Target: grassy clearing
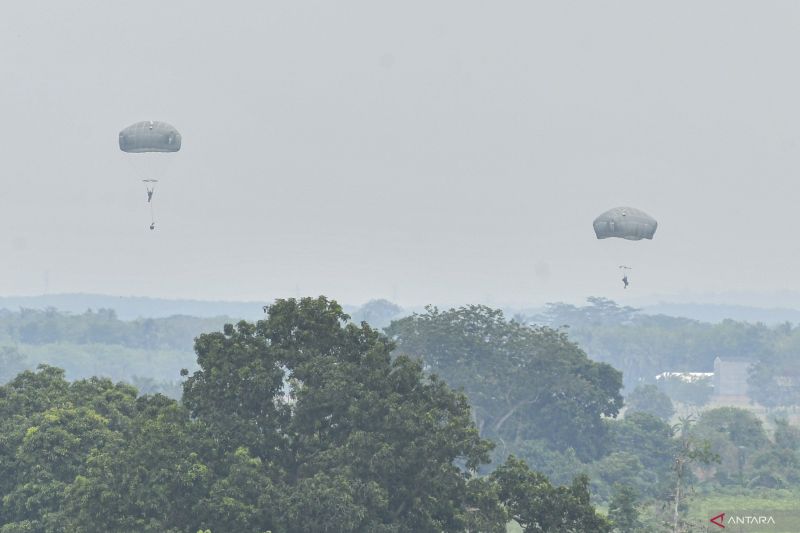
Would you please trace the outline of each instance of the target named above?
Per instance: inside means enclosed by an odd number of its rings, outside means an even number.
[[[761,529],[743,526],[739,527],[731,526],[726,527],[726,531],[769,531],[773,533],[797,533],[800,528],[800,490],[766,490],[741,494],[726,490],[704,494],[696,494],[691,500],[687,519],[701,527],[700,531],[707,531],[710,517],[726,512],[726,516],[736,515],[775,516],[776,525]]]

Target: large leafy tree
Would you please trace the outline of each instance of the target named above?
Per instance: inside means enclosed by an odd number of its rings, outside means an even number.
[[[638,412],[630,414],[621,420],[608,421],[610,448],[617,453],[625,453],[636,457],[642,466],[645,479],[649,480],[647,486],[638,486],[639,489],[655,496],[657,492],[669,479],[672,465],[672,461],[677,449],[673,428],[658,417],[645,413]]]
[[[707,440],[713,451],[719,456],[721,463],[720,467],[711,469],[709,474],[713,474],[715,480],[723,484],[744,484],[754,476],[750,475],[753,459],[770,448],[771,444],[763,427],[762,421],[749,410],[731,407],[720,407],[703,412],[692,428],[691,434],[697,439]]]
[[[612,501],[616,488],[623,486],[631,487],[641,498],[662,498],[672,491],[672,465],[678,442],[674,439],[672,427],[658,417],[642,412],[634,412],[619,420],[607,420],[609,454],[590,465],[592,494],[597,501],[608,502]]]
[[[469,306],[445,311],[429,306],[424,314],[418,314],[393,322],[386,332],[398,342],[398,353],[421,358],[429,371],[438,374],[453,387],[463,389],[472,403],[477,424],[483,436],[500,442],[512,451],[524,441],[543,439],[554,449],[574,448],[581,459],[597,458],[603,453],[605,430],[602,417],[615,417],[623,403],[620,394],[622,375],[609,365],[591,361],[579,347],[568,340],[565,333],[543,326],[528,326],[516,321],[507,321],[501,311],[482,306]]]
[[[86,474],[88,467],[87,458],[121,442],[136,395],[133,387],[112,384],[109,380],[95,379],[68,384],[62,370],[51,367],[41,367],[37,372],[24,372],[0,389],[0,492],[3,496],[0,508],[0,524],[7,528],[34,531],[68,531],[65,522],[68,516],[69,491],[77,479]]]
[[[199,370],[186,381],[184,403],[198,421],[207,425],[222,454],[233,455],[243,446],[261,466],[251,463],[250,470],[272,470],[269,479],[278,479],[286,510],[281,529],[288,531],[462,531],[475,512],[468,487],[469,471],[486,462],[492,445],[481,439],[472,423],[466,397],[449,389],[440,379],[425,374],[420,364],[404,356],[391,360],[392,343],[370,326],[351,324],[339,305],[324,298],[279,300],[269,308],[267,318],[255,325],[242,322],[221,332],[204,335],[197,340]],[[267,521],[253,525],[265,529],[272,525]]]
[[[790,425],[786,419],[776,419],[775,423],[774,444],[759,450],[752,454],[751,470],[748,474],[748,485],[753,486],[786,488],[800,484],[800,428]]]

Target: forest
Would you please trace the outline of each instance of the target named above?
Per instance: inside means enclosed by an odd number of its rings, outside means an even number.
[[[385,302],[367,306],[351,319],[337,302],[322,297],[276,300],[257,322],[181,317],[120,321],[110,309],[78,314],[31,310],[0,313],[0,379],[0,532],[146,532],[453,531],[597,532],[690,531],[706,522],[705,509],[720,498],[761,498],[777,508],[789,507],[800,496],[800,430],[791,415],[797,404],[792,379],[797,327],[724,322],[716,324],[642,314],[607,300],[592,299],[583,307],[553,303],[540,315],[508,317],[500,310],[478,305],[442,310],[435,307],[397,318],[400,309]],[[757,402],[770,407],[766,416],[749,409],[709,405],[710,394],[655,381],[656,374],[669,370],[705,371],[722,350],[757,360],[750,379]],[[369,322],[388,324],[382,332]],[[780,381],[780,395],[769,395]]]

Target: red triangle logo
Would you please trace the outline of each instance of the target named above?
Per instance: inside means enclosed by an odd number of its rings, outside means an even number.
[[[718,515],[713,517],[710,519],[711,523],[712,523],[722,528],[725,528],[724,521],[725,513],[723,512]]]

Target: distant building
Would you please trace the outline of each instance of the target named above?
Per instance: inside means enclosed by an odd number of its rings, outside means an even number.
[[[656,376],[657,381],[671,380],[673,379],[688,383],[693,383],[714,377],[714,373],[696,372],[664,372]]]
[[[752,403],[748,381],[750,369],[755,361],[738,358],[723,359],[719,356],[714,359],[714,372],[664,372],[656,376],[656,381],[666,384],[680,382],[690,384],[706,382],[713,386],[713,394],[709,400],[710,405],[724,406],[749,407]]]

